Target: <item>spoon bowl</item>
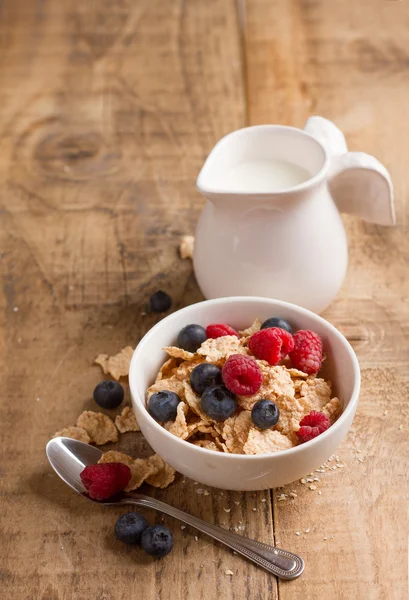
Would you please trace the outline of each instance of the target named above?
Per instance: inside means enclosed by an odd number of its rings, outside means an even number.
[[[82,496],[93,502],[113,506],[129,504],[151,508],[173,517],[197,529],[229,547],[238,553],[280,578],[289,580],[299,577],[304,569],[304,562],[298,555],[236,534],[191,515],[156,499],[137,493],[125,492],[101,502],[94,500],[88,496],[80,478],[80,474],[86,466],[97,463],[103,453],[98,448],[70,438],[58,437],[49,441],[46,447],[47,457],[52,467],[57,474],[69,487]]]

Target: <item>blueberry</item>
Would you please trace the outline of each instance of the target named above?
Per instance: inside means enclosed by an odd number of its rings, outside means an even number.
[[[265,399],[261,399],[254,404],[251,414],[251,417],[254,424],[261,429],[267,429],[273,427],[278,422],[279,416],[279,410],[275,403],[269,400]]]
[[[172,304],[172,300],[170,296],[165,292],[159,290],[152,295],[150,299],[150,306],[152,311],[158,313],[165,312],[169,310]]]
[[[201,397],[201,407],[204,413],[216,421],[222,421],[233,415],[237,408],[237,402],[234,394],[222,385],[213,385],[205,390]]]
[[[148,523],[144,517],[138,513],[132,512],[128,512],[120,517],[117,521],[115,527],[115,535],[118,540],[128,545],[135,545],[140,543],[142,532],[148,527]]]
[[[168,554],[173,549],[173,536],[171,531],[163,525],[156,525],[146,528],[143,532],[141,538],[141,544],[146,553],[152,556],[158,557],[162,557]]]
[[[191,324],[184,327],[180,332],[178,336],[178,346],[189,352],[195,352],[207,338],[206,332],[204,328],[199,325],[195,324]]]
[[[288,333],[292,334],[293,331],[291,326],[288,321],[282,318],[278,317],[274,317],[268,319],[262,323],[261,328],[262,329],[276,327],[286,330]]]
[[[205,389],[213,385],[222,385],[222,377],[221,370],[217,366],[207,363],[202,363],[193,369],[190,375],[190,382],[193,389],[197,394],[202,395]]]
[[[149,399],[148,404],[148,411],[154,419],[160,422],[174,421],[176,419],[177,409],[180,399],[178,395],[172,391],[164,390],[153,394]]]
[[[106,409],[114,409],[118,407],[123,400],[124,396],[124,390],[121,384],[115,381],[110,380],[106,380],[99,383],[94,390],[93,395],[94,399],[99,406]]]

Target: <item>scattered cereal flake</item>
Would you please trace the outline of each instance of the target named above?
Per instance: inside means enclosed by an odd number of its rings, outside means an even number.
[[[177,377],[173,376],[168,379],[162,379],[156,382],[148,388],[147,393],[148,398],[154,393],[165,390],[171,391],[176,393],[179,397],[183,398],[183,384]]]
[[[341,403],[339,399],[335,397],[328,402],[323,408],[322,411],[329,419],[332,425],[337,419],[342,411]]]
[[[185,396],[186,401],[192,411],[197,415],[203,420],[209,422],[207,415],[201,410],[201,401],[200,397],[194,391],[188,381],[184,381],[183,385]]]
[[[310,528],[307,528],[305,531],[305,533],[309,533],[310,532]]]
[[[115,451],[109,451],[104,453],[103,453],[98,463],[99,464],[103,463],[107,463],[118,462],[130,466],[134,463],[134,459],[130,456],[121,452]]]
[[[254,427],[251,427],[249,433],[248,438],[243,448],[244,453],[253,455],[256,454],[261,454],[275,452],[293,447],[292,442],[284,435],[277,431],[269,429],[262,431]]]
[[[256,318],[252,325],[246,329],[239,331],[240,336],[245,337],[249,337],[255,333],[260,330],[262,322],[259,318]]]
[[[309,487],[309,489],[313,491],[317,489],[317,486],[313,484],[312,483]]]
[[[257,510],[258,509],[254,507],[253,506],[252,511],[256,512]]]
[[[133,431],[140,431],[140,428],[137,422],[136,417],[131,407],[127,406],[122,411],[121,415],[117,415],[115,419],[115,424],[120,433],[123,433]]]
[[[171,377],[174,375],[178,365],[177,366],[177,361],[174,357],[170,357],[161,367],[156,378],[155,382],[156,382],[164,378],[167,379]]]
[[[113,375],[114,379],[118,380],[122,377],[128,376],[130,363],[134,351],[132,347],[128,346],[121,350],[118,354],[110,357],[106,354],[101,354],[97,356],[94,362],[102,367],[104,373]]]
[[[388,410],[385,410],[383,413],[384,416],[387,416],[388,414]]]
[[[218,447],[214,441],[208,440],[198,440],[193,442],[194,445],[211,450],[220,452],[220,448]]]
[[[167,430],[174,435],[182,439],[187,439],[189,432],[186,420],[186,416],[188,412],[189,408],[185,402],[181,401],[178,405],[177,410],[177,415],[175,421],[169,421],[164,425]]]
[[[227,569],[226,571],[225,569],[225,575],[231,576],[235,574],[234,573],[231,569]]]
[[[125,490],[126,491],[131,491],[136,489],[140,487],[144,481],[156,473],[157,469],[155,465],[148,459],[143,459],[139,458],[134,460],[130,466],[131,472],[131,478]]]
[[[187,351],[181,348],[173,346],[168,346],[170,347],[164,347],[163,350],[171,357],[176,358],[180,358],[187,361],[193,360],[195,358],[195,354]]]
[[[318,491],[318,494],[321,495],[322,495],[322,491]]]
[[[242,346],[239,339],[235,336],[224,336],[214,339],[210,338],[205,341],[198,350],[198,354],[205,357],[207,362],[210,362],[215,364],[219,364],[233,354],[248,354],[248,349]]]
[[[115,451],[111,451],[104,453],[98,463],[119,462],[128,465],[131,471],[131,478],[125,491],[131,491],[136,489],[151,475],[155,473],[156,467],[150,461],[150,459],[135,459],[123,453]]]
[[[204,496],[206,496],[210,495],[210,492],[207,490],[204,491]]]
[[[306,412],[310,412],[312,410],[322,411],[325,405],[329,403],[331,396],[331,384],[323,379],[319,378],[310,379],[309,378],[300,385],[300,402],[305,406]]]
[[[174,481],[176,473],[175,469],[166,463],[159,455],[155,454],[148,459],[149,463],[156,469],[156,472],[147,478],[146,481],[149,485],[163,489],[167,487]]]
[[[296,530],[295,535],[299,536],[301,534],[299,533],[301,532],[297,531]]]
[[[307,482],[308,481],[304,478],[303,478],[299,481],[303,484],[306,484]]]
[[[115,451],[110,451],[103,454],[98,463],[120,462],[129,466],[131,473],[131,478],[125,490],[130,491],[134,490],[141,486],[144,481],[151,475],[152,475],[157,471],[157,467],[151,462],[151,459],[135,459],[123,453]]]
[[[292,490],[289,494],[290,497],[294,499],[298,497],[297,493],[293,491]]]
[[[87,432],[84,428],[80,427],[73,426],[69,426],[54,434],[52,438],[61,437],[65,437],[80,441],[88,444],[91,440]]]
[[[189,235],[185,235],[181,237],[179,247],[179,252],[182,259],[193,258],[194,244],[195,239],[194,236]]]
[[[183,530],[187,527],[185,525],[181,525],[181,530]]]
[[[399,427],[399,430],[403,430],[403,425],[402,423]]]
[[[224,508],[223,506],[223,510],[227,513],[230,513],[231,509],[229,508]]]
[[[114,442],[118,441],[118,431],[113,421],[109,417],[104,414],[91,411],[84,411],[78,418],[76,423],[77,427],[83,428],[89,436],[92,443],[99,445],[103,445],[109,442]]]
[[[198,536],[194,536],[195,541],[198,542],[198,538],[199,540]]]

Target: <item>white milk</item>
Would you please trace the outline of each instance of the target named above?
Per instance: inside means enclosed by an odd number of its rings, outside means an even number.
[[[291,188],[304,182],[311,178],[311,174],[304,168],[285,160],[273,159],[256,159],[258,160],[247,161],[239,164],[230,170],[223,178],[221,187],[226,190],[233,192],[275,192],[283,190],[287,188]]]

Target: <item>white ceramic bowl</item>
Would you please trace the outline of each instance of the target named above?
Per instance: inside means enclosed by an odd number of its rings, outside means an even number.
[[[324,319],[305,309],[285,302],[255,297],[233,297],[204,301],[179,310],[160,321],[142,339],[135,350],[130,367],[129,380],[133,406],[142,432],[152,448],[180,473],[205,485],[237,491],[266,489],[281,486],[300,478],[325,462],[335,451],[348,432],[357,407],[360,385],[360,371],[356,356],[349,343],[341,333]],[[325,374],[332,379],[335,391],[343,405],[343,414],[328,430],[313,440],[288,450],[262,455],[242,455],[221,453],[204,449],[180,439],[167,431],[150,416],[146,408],[146,390],[152,383],[161,365],[167,359],[162,347],[174,344],[179,331],[187,324],[198,323],[205,327],[210,323],[219,322],[227,323],[238,329],[248,327],[257,316],[263,320],[273,316],[279,316],[289,320],[295,329],[311,329],[321,336],[327,356]]]

